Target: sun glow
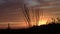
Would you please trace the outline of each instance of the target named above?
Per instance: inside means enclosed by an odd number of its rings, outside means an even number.
[[[46,24],[47,21],[45,20],[40,20],[38,24],[38,26]]]
[[[46,24],[48,20],[48,18],[47,18],[43,17],[45,18],[40,18],[38,25],[38,26]]]

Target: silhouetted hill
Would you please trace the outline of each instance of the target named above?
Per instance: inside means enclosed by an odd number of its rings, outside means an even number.
[[[46,32],[44,33],[53,32],[60,32],[60,24],[56,23],[58,24],[53,23],[51,24],[38,26],[35,26],[29,29],[28,28],[28,32],[39,33],[43,33]]]
[[[55,32],[59,33],[60,31],[60,24],[56,23],[58,24],[54,23],[51,23],[51,24],[38,26],[33,26],[33,27],[28,29],[24,29],[12,30],[8,29],[3,31],[13,32],[17,33],[15,32],[26,33],[48,33],[49,31],[49,33],[53,32],[57,33]]]

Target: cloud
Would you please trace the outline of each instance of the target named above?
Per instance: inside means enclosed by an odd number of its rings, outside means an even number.
[[[60,6],[42,6],[44,7],[39,7],[43,9],[50,8],[60,7]]]
[[[18,3],[25,1],[23,0],[8,0],[9,2]]]
[[[36,0],[25,0],[24,5],[25,3],[27,7],[35,6],[41,4]]]
[[[55,12],[51,12],[54,14],[60,14],[60,11],[53,11]]]
[[[46,2],[54,1],[56,0],[42,0]]]
[[[0,0],[0,5],[6,3],[6,1],[2,0]]]
[[[4,4],[7,3],[5,4],[10,3],[23,3],[23,0],[0,0],[0,5]]]
[[[0,5],[6,3],[6,4],[9,3],[22,3],[26,4],[27,7],[35,6],[40,4],[41,3],[37,1],[39,0],[0,0]]]

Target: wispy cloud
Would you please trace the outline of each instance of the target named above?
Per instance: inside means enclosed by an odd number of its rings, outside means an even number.
[[[46,2],[54,1],[56,0],[42,0]]]
[[[53,12],[50,13],[56,14],[60,14],[60,11],[55,11]]]
[[[39,7],[43,9],[50,8],[60,7],[60,6],[42,6],[44,7]]]
[[[27,6],[28,7],[35,6],[41,4],[36,0],[25,0],[25,2],[24,2]]]

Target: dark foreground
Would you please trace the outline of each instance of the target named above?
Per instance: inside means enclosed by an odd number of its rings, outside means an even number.
[[[57,24],[53,23],[51,24],[38,26],[35,26],[31,28],[27,29],[22,29],[14,30],[10,29],[0,30],[0,32],[4,32],[15,33],[29,33],[27,34],[32,33],[52,33],[52,32],[56,33],[60,33],[60,24]]]

